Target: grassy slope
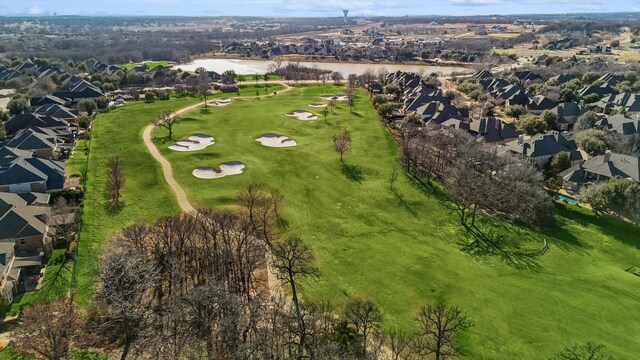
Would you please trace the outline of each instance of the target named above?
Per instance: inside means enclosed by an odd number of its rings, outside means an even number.
[[[95,277],[95,266],[103,244],[125,225],[141,220],[151,221],[155,219],[178,211],[178,207],[172,193],[162,176],[160,165],[151,157],[141,139],[142,129],[163,111],[168,109],[177,110],[199,100],[187,97],[155,102],[150,104],[142,102],[130,104],[99,115],[94,123],[91,144],[84,205],[83,224],[80,234],[77,262],[77,300],[82,305],[89,303]],[[118,155],[122,159],[126,181],[123,193],[124,205],[120,211],[112,212],[107,209],[105,200],[106,182],[106,163],[112,155]],[[82,166],[82,160],[72,160],[74,172],[78,171],[75,166]],[[84,151],[78,151],[77,155],[84,158]]]
[[[244,184],[253,181],[281,190],[285,194],[286,218],[291,223],[287,233],[299,235],[313,245],[322,270],[321,279],[306,288],[304,294],[311,299],[328,299],[340,306],[349,295],[369,297],[383,306],[387,323],[411,327],[411,314],[419,305],[441,299],[463,306],[477,323],[467,340],[474,359],[544,358],[569,343],[591,341],[603,343],[619,358],[631,358],[640,351],[640,344],[631,340],[640,330],[640,313],[637,308],[639,278],[623,270],[637,264],[640,246],[636,228],[611,220],[601,220],[579,209],[559,206],[558,226],[544,234],[498,224],[496,228],[510,237],[521,239],[528,248],[539,248],[546,238],[551,248],[539,261],[540,272],[515,270],[496,259],[478,259],[459,251],[458,241],[466,239],[455,215],[445,210],[436,195],[422,193],[402,176],[397,187],[406,197],[415,216],[411,215],[390,193],[387,180],[396,162],[394,145],[362,92],[356,101],[357,115],[351,115],[344,103],[328,121],[304,122],[283,116],[284,112],[299,109],[311,110],[306,104],[319,101],[318,94],[333,92],[334,88],[308,87],[268,99],[239,101],[227,107],[212,109],[210,114],[193,112],[176,127],[175,134],[180,137],[199,132],[215,136],[217,144],[198,153],[176,153],[160,147],[174,165],[174,173],[194,202],[202,206],[226,207]],[[344,179],[330,138],[344,126],[351,132],[354,147],[345,160],[362,168],[364,180],[358,184]],[[247,165],[245,175],[209,181],[193,178],[190,171],[196,166],[211,166],[235,159]],[[265,132],[278,132],[296,139],[301,146],[287,149],[262,148],[254,139]],[[163,136],[164,132],[157,130],[156,135]]]

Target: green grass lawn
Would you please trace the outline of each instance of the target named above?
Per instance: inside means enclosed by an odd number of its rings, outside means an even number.
[[[255,74],[240,74],[236,75],[236,81],[243,82],[255,82]],[[274,74],[269,74],[268,77],[269,81],[282,80],[284,79],[284,77],[280,75]],[[259,76],[259,82],[262,82],[264,79],[264,74],[258,74]]]
[[[146,63],[148,66],[148,70],[152,70],[159,66],[165,67],[169,67],[173,66],[173,63],[169,61],[147,61],[143,63]],[[118,66],[124,70],[130,70],[136,67],[139,63],[125,63],[127,64],[122,64]]]
[[[228,208],[237,192],[252,181],[279,190],[285,195],[285,216],[289,223],[286,234],[300,236],[313,246],[322,272],[320,279],[304,288],[304,297],[311,300],[327,299],[340,307],[350,295],[371,298],[383,307],[387,326],[412,327],[412,315],[420,305],[442,300],[463,306],[476,323],[465,340],[473,359],[532,359],[547,358],[567,344],[590,341],[604,344],[616,358],[630,359],[640,352],[640,344],[635,339],[640,330],[639,290],[640,278],[624,271],[640,262],[640,241],[637,228],[619,221],[598,218],[583,209],[558,205],[557,225],[546,232],[537,232],[498,222],[486,225],[529,248],[541,248],[545,239],[551,248],[545,255],[534,260],[537,270],[519,270],[495,258],[477,258],[460,251],[459,242],[469,240],[461,228],[457,216],[444,208],[439,197],[412,184],[407,177],[401,176],[396,186],[407,201],[403,206],[389,190],[388,178],[397,163],[395,146],[362,90],[357,93],[355,113],[351,115],[345,103],[325,120],[307,122],[284,116],[285,112],[300,109],[321,113],[307,104],[320,101],[319,94],[344,91],[333,87],[299,87],[272,98],[238,100],[230,106],[186,114],[174,130],[174,136],[180,138],[197,132],[215,136],[216,144],[200,152],[178,154],[167,149],[168,143],[157,145],[173,165],[175,175],[195,205]],[[351,134],[353,148],[345,157],[347,163],[358,168],[362,176],[361,182],[348,181],[342,173],[338,155],[333,151],[332,136],[346,128]],[[194,167],[218,165],[227,161],[241,161],[247,166],[244,174],[215,180],[199,180],[190,175]],[[298,148],[264,148],[254,139],[265,132],[281,133],[298,141]],[[160,138],[166,136],[166,130],[157,129],[154,135]],[[146,152],[136,153],[136,158],[147,158]],[[149,211],[156,211],[153,204],[144,204]],[[142,146],[121,144],[135,150]]]
[[[74,153],[67,162],[67,174],[70,176],[84,176],[84,172],[86,171],[89,148],[89,140],[77,139],[74,146]]]

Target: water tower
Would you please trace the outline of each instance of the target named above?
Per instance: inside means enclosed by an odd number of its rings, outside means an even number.
[[[343,10],[344,16],[344,20],[345,24],[348,24],[348,16],[349,10]]]

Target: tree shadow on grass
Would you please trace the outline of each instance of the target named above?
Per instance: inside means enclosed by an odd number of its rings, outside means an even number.
[[[211,114],[211,110],[207,108],[208,109],[202,108],[200,110],[200,114],[206,115],[207,114]]]
[[[342,163],[342,172],[343,174],[349,181],[354,182],[360,183],[363,181],[364,177],[362,173],[362,169],[359,166],[355,165],[351,165],[344,163]]]
[[[542,269],[539,259],[548,249],[546,242],[541,248],[528,250],[528,249],[513,248],[508,245],[504,234],[497,234],[493,231],[482,231],[475,226],[470,226],[464,225],[466,232],[470,235],[473,240],[471,243],[463,243],[461,249],[471,255],[484,258],[493,257],[499,257],[502,262],[509,266],[521,271],[540,272]]]
[[[159,137],[157,136],[151,139],[152,143],[156,145],[163,145],[169,142],[173,142],[174,141],[172,137],[166,136]]]
[[[359,118],[361,118],[364,116],[361,113],[354,111],[350,113],[352,114],[352,115]]]
[[[125,203],[121,201],[122,202],[118,202],[115,206],[109,206],[111,205],[107,202],[105,205],[106,212],[110,215],[114,215],[120,213],[125,207]]]
[[[640,231],[640,227],[626,221],[609,216],[604,216],[587,213],[583,210],[575,209],[568,205],[556,204],[557,214],[586,228],[590,226],[596,226],[597,230],[607,235],[624,244],[640,249],[640,236],[637,235]],[[579,242],[577,238],[560,227],[560,231],[564,239],[570,235]],[[561,234],[554,235],[557,239]]]

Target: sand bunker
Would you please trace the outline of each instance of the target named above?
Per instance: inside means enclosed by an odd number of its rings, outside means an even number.
[[[227,176],[237,175],[242,174],[245,167],[243,163],[235,161],[231,162],[226,162],[216,167],[201,167],[197,168],[192,171],[193,176],[202,179],[218,179]]]
[[[210,102],[206,103],[210,106],[218,106],[218,107],[222,106],[226,106],[230,104],[232,100],[229,98],[223,98],[212,102]]]
[[[316,120],[319,118],[313,114],[307,111],[301,110],[294,110],[293,112],[285,114],[286,116],[295,117],[299,120],[306,121],[312,120]]]
[[[336,95],[321,95],[320,97],[325,100],[343,101],[347,101],[348,99],[347,95],[343,94],[338,94]]]
[[[288,136],[274,134],[270,133],[267,133],[255,139],[259,142],[264,146],[277,148],[284,147],[292,147],[297,146],[297,142],[294,140],[287,137]]]
[[[169,149],[176,151],[189,152],[202,150],[216,143],[215,142],[214,138],[208,135],[202,134],[192,134],[187,140],[183,140],[177,141],[175,145],[169,146]]]
[[[327,104],[313,103],[311,104],[310,104],[307,106],[314,108],[323,108],[327,106]]]

